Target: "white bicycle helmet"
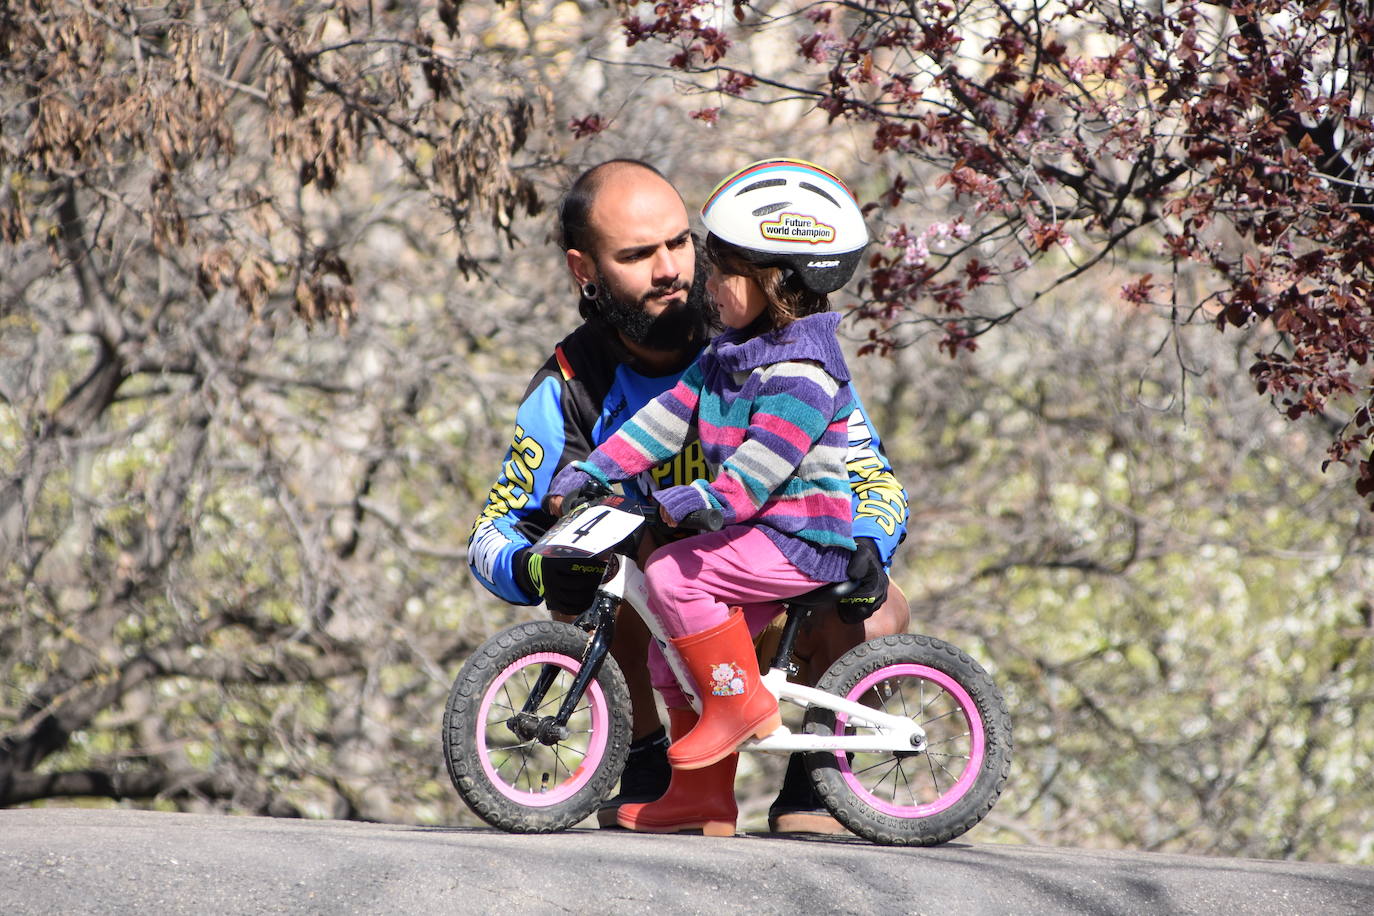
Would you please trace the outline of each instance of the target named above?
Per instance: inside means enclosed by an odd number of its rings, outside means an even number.
[[[847,186],[831,172],[803,160],[779,158],[755,162],[726,177],[711,193],[702,209],[702,222],[711,234],[741,251],[751,263],[788,269],[795,273],[806,288],[823,295],[841,288],[853,276],[869,238],[860,207]]]

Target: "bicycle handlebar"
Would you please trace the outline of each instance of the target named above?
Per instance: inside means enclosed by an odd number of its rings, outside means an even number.
[[[723,514],[719,508],[706,507],[690,512],[677,523],[678,528],[712,532],[720,530],[724,524]],[[612,496],[612,492],[597,481],[589,481],[565,502],[565,513],[585,503],[600,501]],[[648,521],[661,524],[658,504],[651,500],[632,499],[617,502],[618,509],[639,515]]]
[[[723,514],[719,509],[711,507],[691,511],[678,522],[678,527],[694,529],[709,532],[719,531],[723,526]]]

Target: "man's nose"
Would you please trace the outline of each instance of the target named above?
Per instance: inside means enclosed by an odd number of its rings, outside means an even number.
[[[675,279],[680,272],[670,250],[665,246],[660,246],[654,254],[654,280]]]

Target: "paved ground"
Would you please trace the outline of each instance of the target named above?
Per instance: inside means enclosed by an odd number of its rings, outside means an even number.
[[[1374,868],[1012,846],[950,845],[933,849],[881,849],[856,838],[795,838],[758,834],[722,839],[682,836],[640,836],[618,831],[575,830],[550,836],[516,836],[485,829],[452,829],[67,808],[0,810],[0,911],[9,916],[63,913],[217,914],[619,913],[740,913],[1107,914],[1374,914]]]

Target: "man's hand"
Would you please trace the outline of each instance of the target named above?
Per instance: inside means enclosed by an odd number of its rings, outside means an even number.
[[[860,537],[856,539],[856,549],[851,558],[848,568],[849,579],[860,583],[854,592],[839,601],[837,607],[840,618],[846,623],[859,623],[867,619],[886,601],[889,583],[876,542],[872,538]]]
[[[589,479],[574,492],[565,497],[561,495],[552,495],[547,497],[545,501],[545,508],[552,515],[561,517],[566,512],[570,513],[581,506],[589,502],[600,499],[611,494],[610,488],[595,479]]]
[[[605,560],[578,558],[549,558],[534,553],[527,548],[518,551],[513,559],[515,574],[522,589],[542,598],[550,611],[566,614],[579,614],[590,606],[606,569]]]

